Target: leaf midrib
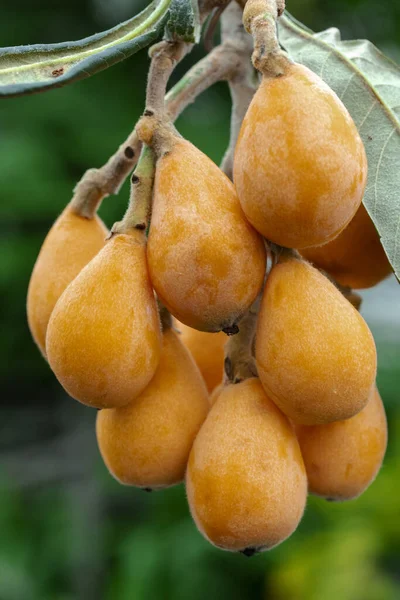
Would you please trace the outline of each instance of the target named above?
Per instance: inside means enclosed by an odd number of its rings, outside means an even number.
[[[121,38],[92,50],[78,52],[62,57],[19,66],[0,69],[0,75],[9,73],[22,72],[40,67],[52,66],[61,63],[73,63],[93,55],[97,55],[106,50],[137,37],[144,31],[157,22],[171,3],[171,0],[161,0],[161,2],[148,18],[143,21],[134,31],[127,34]]]

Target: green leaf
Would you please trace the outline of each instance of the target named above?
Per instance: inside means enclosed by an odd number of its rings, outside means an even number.
[[[4,48],[0,49],[0,96],[15,96],[39,92],[54,87],[60,87],[66,84],[89,76],[126,58],[160,38],[164,27],[172,0],[154,0],[138,15],[109,30],[78,41],[46,45],[35,45]]]
[[[367,187],[363,201],[381,237],[382,244],[398,279],[400,279],[400,171],[399,167],[400,151],[400,68],[386,57],[367,40],[342,41],[338,30],[334,28],[315,34],[286,12],[279,21],[279,37],[282,45],[296,61],[305,65],[318,74],[336,93],[348,109],[359,131],[364,143],[368,159],[369,171]]]
[[[197,43],[199,42],[201,30],[200,19],[198,4],[197,0],[172,0],[170,10],[169,16],[165,31],[165,38],[172,41],[180,41],[192,43]]]

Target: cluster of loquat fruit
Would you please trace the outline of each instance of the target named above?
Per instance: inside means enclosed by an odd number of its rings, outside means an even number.
[[[372,482],[382,464],[387,442],[387,426],[383,405],[375,384],[377,361],[374,340],[365,320],[320,268],[341,284],[354,288],[371,287],[391,272],[374,226],[361,203],[367,178],[367,162],[362,140],[345,106],[320,78],[303,66],[293,63],[282,77],[264,77],[245,116],[235,151],[234,183],[209,159],[170,127],[157,127],[147,141],[157,158],[148,238],[142,226],[120,228],[105,240],[109,232],[96,214],[87,219],[70,203],[50,230],[35,265],[28,292],[28,320],[33,337],[63,387],[74,399],[97,409],[97,438],[101,454],[112,475],[122,483],[153,491],[185,481],[191,514],[203,535],[217,547],[250,555],[281,543],[296,529],[303,515],[308,491],[330,500],[344,501],[359,496]],[[253,330],[239,354],[246,367],[238,371],[229,350],[224,356],[225,332],[240,340],[243,320],[261,296]]]

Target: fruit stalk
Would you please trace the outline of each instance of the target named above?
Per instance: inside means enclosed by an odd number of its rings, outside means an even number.
[[[253,42],[251,36],[245,31],[242,20],[242,11],[236,2],[232,2],[222,15],[221,20],[221,38],[223,43],[221,48],[229,48],[236,53],[236,61],[235,68],[228,80],[232,102],[230,137],[229,145],[222,160],[221,168],[229,178],[233,180],[233,156],[242,122],[258,85],[257,78],[249,58],[252,52]]]
[[[151,59],[151,63],[149,71],[146,98],[146,109],[145,114],[155,114],[159,117],[163,116],[165,112],[165,97],[168,81],[175,67],[192,49],[195,44],[189,43],[164,40],[163,41],[151,47],[149,53]],[[204,23],[209,14],[216,9],[222,9],[228,4],[230,0],[213,0],[210,2],[200,2],[199,6],[201,23]]]
[[[253,36],[254,42],[254,48],[252,59],[254,67],[262,73],[274,77],[283,75],[291,62],[287,55],[281,50],[278,39],[277,32],[277,20],[283,12],[285,8],[285,0],[247,0],[243,14],[243,23],[246,30]]]
[[[244,316],[239,323],[239,332],[235,335],[230,337],[225,345],[225,360],[224,364],[225,370],[225,378],[228,382],[236,384],[251,377],[257,376],[257,370],[255,360],[253,354],[253,345],[258,315],[261,299],[261,294],[253,304]]]
[[[229,84],[232,102],[230,134],[230,141],[221,163],[221,170],[233,181],[233,169],[234,153],[241,126],[244,117],[256,90],[256,85],[252,83],[238,80],[232,80]]]
[[[138,139],[135,130],[129,136],[120,146],[118,149],[100,169],[92,168],[87,170],[82,178],[74,188],[74,194],[71,202],[74,212],[80,216],[92,219],[102,200],[106,197],[113,194],[117,194],[123,183],[137,163],[141,148],[141,143]]]
[[[151,58],[146,96],[146,108],[145,113],[149,116],[153,114],[160,116],[165,113],[165,97],[168,81],[175,67],[185,55],[191,51],[193,44],[176,42],[163,41],[151,47],[149,54]]]
[[[297,250],[290,248],[285,247],[268,241],[267,245],[272,257],[273,264],[276,264],[280,258],[300,258],[300,255]]]
[[[153,152],[149,147],[144,146],[141,153],[139,161],[131,180],[131,190],[128,208],[122,221],[115,223],[111,230],[111,235],[118,233],[124,233],[132,229],[136,229],[145,231],[148,226],[150,212],[155,169],[155,164]]]
[[[204,58],[191,68],[175,86],[165,95],[165,103],[169,118],[173,121],[202,93],[217,82],[222,80],[235,81],[243,70],[244,63],[248,63],[248,55],[243,53],[243,48],[241,44],[232,43],[232,37],[215,48]],[[92,218],[102,200],[107,196],[118,193],[124,182],[136,165],[140,154],[142,144],[137,135],[136,127],[118,149],[101,168],[88,169],[75,188],[72,204],[76,213],[87,218]],[[247,91],[238,84],[234,84],[235,90],[231,92],[235,102],[240,108],[237,113],[243,112],[245,103],[250,101],[250,89]],[[237,9],[234,2],[233,7]]]
[[[234,79],[237,73],[238,62],[238,49],[233,47],[232,43],[227,42],[216,47],[206,56],[193,66],[171,90],[167,94],[165,98],[167,112],[171,120],[175,120],[184,109],[193,102],[204,91],[219,81]]]
[[[173,324],[172,317],[170,313],[167,308],[163,305],[159,299],[157,301],[162,329],[163,333],[172,328]]]
[[[222,170],[232,179],[234,151],[242,122],[258,84],[253,68],[249,59],[252,49],[252,38],[244,29],[242,21],[242,10],[236,2],[231,2],[222,15],[221,21],[222,27],[221,36],[222,44],[216,48],[185,75],[181,82],[165,97],[168,102],[167,119],[173,120],[176,109],[176,101],[182,102],[181,93],[185,96],[188,104],[199,91],[200,86],[205,89],[217,81],[225,79],[229,82],[232,99],[232,110],[230,143],[222,163]],[[153,139],[154,133],[159,138],[169,134],[163,132],[165,120],[164,113],[164,105],[161,105],[160,86],[165,89],[166,81],[171,73],[174,52],[179,52],[179,48],[163,46],[158,53],[158,45],[154,54],[149,79],[147,106],[144,116],[137,129],[139,137],[145,143],[157,146],[157,139]],[[158,89],[151,90],[153,79]],[[157,99],[152,99],[151,94],[157,95]],[[163,146],[159,152],[166,151]],[[171,55],[168,64],[168,54]],[[166,146],[167,151],[169,145],[167,141]],[[157,104],[158,108],[154,109]]]

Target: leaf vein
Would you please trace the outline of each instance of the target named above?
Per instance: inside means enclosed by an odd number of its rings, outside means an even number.
[[[377,195],[377,186],[378,178],[383,158],[386,148],[390,140],[394,134],[395,133],[395,129],[393,129],[390,134],[387,138],[382,148],[377,165],[374,184],[374,207],[373,211],[375,215],[376,212],[377,202],[378,193]]]
[[[355,76],[354,72],[349,79],[346,86],[344,90],[340,96],[340,98],[342,101],[352,81]]]

